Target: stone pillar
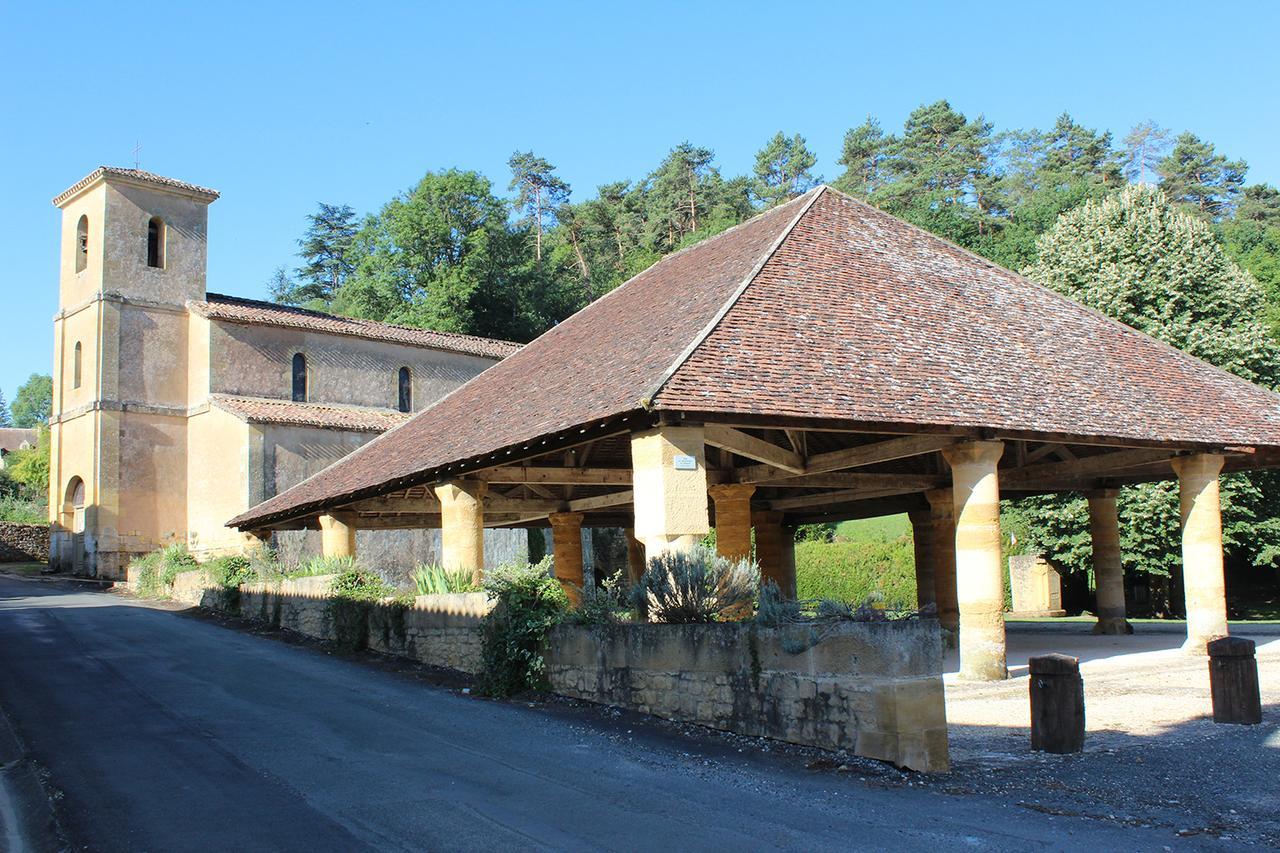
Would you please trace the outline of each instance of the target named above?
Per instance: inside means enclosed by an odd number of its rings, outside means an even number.
[[[1183,578],[1188,636],[1183,648],[1188,652],[1204,655],[1209,640],[1228,635],[1218,474],[1224,464],[1224,456],[1216,454],[1197,454],[1173,458],[1172,465],[1179,479],[1182,528]]]
[[[1131,635],[1134,631],[1126,619],[1126,610],[1123,569],[1120,545],[1117,505],[1118,490],[1110,489],[1088,495],[1094,572],[1095,576],[1097,621],[1092,630],[1095,634]]]
[[[582,592],[584,582],[584,566],[582,540],[582,530],[583,512],[557,512],[548,517],[552,528],[554,573],[572,604],[577,607],[581,602]]]
[[[782,523],[784,513],[773,511],[751,513],[755,532],[756,558],[761,572],[761,581],[771,580],[776,583],[784,599],[793,599],[797,598],[793,531]]]
[[[930,605],[936,605],[935,574],[936,557],[934,553],[934,522],[931,510],[916,510],[908,513],[912,528],[914,551],[915,572],[917,591],[917,607],[922,609]]]
[[[959,627],[959,616],[956,577],[955,507],[952,489],[937,489],[926,492],[933,524],[932,542],[933,559],[934,599],[937,606],[939,623],[943,633],[944,646],[955,649],[958,641]]]
[[[714,503],[717,553],[721,556],[734,560],[750,559],[752,546],[751,540],[752,520],[750,500],[756,489],[755,484],[723,484],[709,487],[708,492]]]
[[[355,517],[353,513],[334,513],[318,516],[321,529],[321,537],[322,553],[324,557],[356,557],[356,534]]]
[[[441,563],[445,569],[471,571],[475,582],[479,584],[483,579],[484,558],[483,507],[482,501],[488,485],[483,482],[459,480],[446,482],[434,487],[434,492],[441,505],[442,533]]]
[[[634,528],[636,537],[645,545],[646,562],[667,551],[693,549],[709,531],[704,436],[702,426],[664,426],[633,434],[631,440],[633,483]]]
[[[625,532],[627,544],[628,570],[629,583],[633,586],[638,584],[646,569],[644,547],[634,535],[634,530],[628,528]],[[647,599],[640,599],[638,603],[637,617],[639,621],[647,621]]]
[[[942,451],[952,470],[955,523],[956,572],[959,619],[960,676],[972,680],[999,680],[1008,678],[1003,610],[1003,578],[999,521],[999,495],[997,465],[1003,451],[1003,443],[996,441],[974,441],[951,446]]]

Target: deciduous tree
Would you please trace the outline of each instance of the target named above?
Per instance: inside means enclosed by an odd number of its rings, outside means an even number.
[[[46,374],[33,374],[19,387],[11,405],[13,425],[19,428],[34,428],[47,423],[51,414],[52,400],[52,377]]]

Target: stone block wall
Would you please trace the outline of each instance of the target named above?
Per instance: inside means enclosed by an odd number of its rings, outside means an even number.
[[[50,529],[48,524],[26,524],[6,522],[0,522],[0,562],[45,562],[49,560],[50,552]]]
[[[939,626],[934,619],[883,623],[844,623],[822,628],[800,625],[774,630],[747,624],[678,625],[634,624],[592,628],[562,626],[553,633],[548,654],[548,673],[552,688],[560,694],[716,728],[830,749],[843,749],[915,770],[938,771],[949,768]]]

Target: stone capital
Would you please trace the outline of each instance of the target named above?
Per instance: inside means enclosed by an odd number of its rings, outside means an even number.
[[[584,513],[578,512],[556,512],[548,515],[548,521],[553,529],[564,528],[580,528],[584,518]]]
[[[742,483],[740,484],[721,484],[709,486],[707,490],[709,496],[717,503],[739,501],[749,501],[754,494],[757,488],[756,484]]]
[[[954,509],[954,501],[953,490],[950,488],[940,488],[926,491],[925,496],[935,514],[940,513],[951,514]]]
[[[943,457],[952,468],[974,465],[982,465],[994,467],[999,461],[1003,453],[1004,443],[1000,441],[971,441],[952,445],[941,450]]]
[[[1180,480],[1206,480],[1214,478],[1220,473],[1225,461],[1224,455],[1204,453],[1173,457],[1170,461],[1171,466]]]
[[[487,494],[488,482],[476,480],[450,480],[435,485],[431,488],[439,500],[443,503],[456,500],[465,496],[475,500],[480,500]]]

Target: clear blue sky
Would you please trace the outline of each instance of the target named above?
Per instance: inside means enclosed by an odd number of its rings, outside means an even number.
[[[1001,129],[1048,126],[1064,109],[1088,126],[1123,132],[1147,117],[1174,131],[1189,129],[1250,164],[1249,180],[1280,184],[1280,4],[1268,3],[824,3],[327,3],[28,3],[0,0],[0,318],[0,387],[8,400],[29,373],[49,371],[57,284],[58,217],[49,199],[101,164],[132,166],[134,142],[140,140],[142,168],[221,190],[210,216],[209,288],[220,292],[261,297],[273,268],[292,263],[304,217],[320,200],[373,210],[431,169],[454,166],[478,169],[506,192],[506,158],[516,149],[531,149],[553,161],[582,198],[604,181],[640,177],[682,139],[712,148],[727,175],[748,171],[755,151],[777,130],[803,133],[820,157],[820,172],[833,179],[843,131],[872,113],[892,132],[914,106],[945,97],[968,115],[983,113]]]

